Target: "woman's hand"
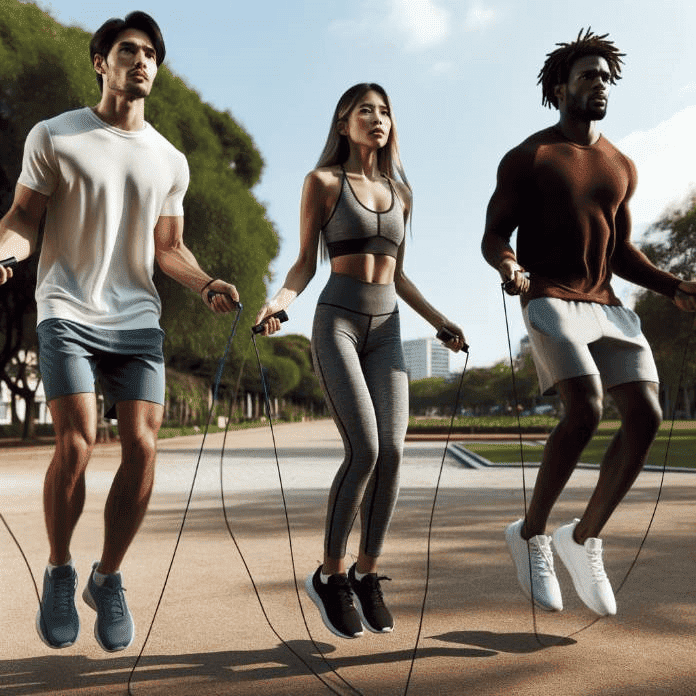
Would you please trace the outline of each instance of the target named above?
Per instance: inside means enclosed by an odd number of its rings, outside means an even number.
[[[274,315],[281,310],[273,300],[265,303],[257,315],[254,324],[259,325],[263,323],[263,330],[259,333],[265,336],[271,335],[279,331],[281,327],[281,321]]]
[[[445,347],[456,353],[463,349],[466,352],[468,352],[468,346],[462,330],[459,326],[449,321],[443,322],[438,330],[438,338],[440,338],[440,332],[444,332],[445,334],[441,339]],[[447,335],[451,336],[448,339]]]

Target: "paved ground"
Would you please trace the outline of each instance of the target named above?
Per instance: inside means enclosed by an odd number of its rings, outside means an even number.
[[[443,442],[408,442],[401,493],[381,569],[394,580],[384,584],[397,621],[395,633],[345,642],[325,630],[314,607],[300,591],[309,631],[302,622],[295,590],[286,528],[269,430],[233,432],[228,439],[223,481],[230,523],[274,629],[290,646],[286,648],[265,622],[244,566],[225,526],[221,510],[219,471],[220,434],[209,438],[181,541],[157,617],[132,683],[133,695],[212,695],[310,696],[333,693],[372,696],[404,695],[424,592],[427,531],[434,486],[443,453]],[[618,595],[619,616],[598,621],[576,598],[564,569],[559,572],[566,608],[561,614],[535,614],[518,589],[502,537],[505,524],[523,514],[520,468],[464,469],[447,456],[434,521],[429,591],[421,638],[408,693],[414,696],[476,695],[557,696],[696,694],[696,609],[694,532],[696,474],[668,473],[652,530],[637,564]],[[92,636],[93,612],[79,599],[83,630],[76,645],[63,651],[48,650],[35,634],[36,599],[27,569],[5,529],[0,526],[0,695],[66,694],[77,695],[127,694],[127,681],[147,632],[171,559],[195,467],[200,438],[181,438],[162,442],[156,487],[149,514],[123,566],[127,597],[137,625],[136,641],[128,651],[113,655],[102,652]],[[316,566],[321,555],[324,511],[328,486],[341,454],[340,440],[332,422],[277,425],[276,434],[299,584]],[[41,577],[47,553],[41,510],[41,482],[51,448],[5,449],[0,456],[0,509],[23,546],[34,574]],[[645,472],[605,530],[606,567],[616,588],[625,576],[653,511],[660,475]],[[118,445],[100,446],[88,472],[88,503],[72,544],[82,588],[89,566],[100,550],[103,502],[119,457]],[[577,471],[550,522],[559,525],[580,512],[597,475],[593,471]],[[534,469],[527,469],[528,486],[533,483]],[[339,681],[332,668],[353,687]]]

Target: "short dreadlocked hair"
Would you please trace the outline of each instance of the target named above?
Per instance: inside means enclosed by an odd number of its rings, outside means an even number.
[[[538,82],[542,87],[542,105],[558,108],[558,101],[554,91],[557,85],[567,83],[572,66],[578,59],[589,55],[604,58],[609,66],[611,85],[621,78],[621,66],[623,62],[620,58],[626,55],[620,52],[611,41],[606,40],[608,34],[600,35],[594,34],[589,26],[584,34],[582,28],[575,41],[568,43],[557,43],[558,48],[548,54],[545,62],[538,75]]]

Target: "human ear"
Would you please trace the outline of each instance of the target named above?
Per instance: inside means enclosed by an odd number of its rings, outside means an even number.
[[[338,134],[343,136],[347,135],[347,124],[345,120],[346,119],[342,119],[338,121],[336,125],[336,129]]]
[[[100,54],[95,54],[93,62],[93,66],[96,72],[100,74],[105,74],[105,70],[103,66],[106,62],[104,57]]]
[[[567,85],[562,83],[558,84],[554,87],[554,94],[556,98],[559,103],[565,99],[566,93],[566,89]]]

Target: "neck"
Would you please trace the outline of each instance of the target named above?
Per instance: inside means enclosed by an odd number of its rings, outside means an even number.
[[[561,113],[557,127],[567,139],[580,145],[592,145],[596,143],[601,134],[595,121],[591,121],[579,120],[571,117],[565,113]]]
[[[355,174],[361,175],[369,179],[376,179],[382,177],[378,167],[377,150],[365,148],[352,147],[348,158],[343,165],[345,170]]]
[[[140,97],[136,98],[105,91],[99,103],[92,109],[97,116],[110,125],[126,131],[137,131],[142,129],[145,123],[144,114],[144,98]]]

